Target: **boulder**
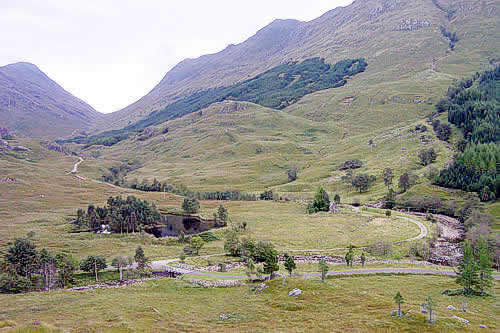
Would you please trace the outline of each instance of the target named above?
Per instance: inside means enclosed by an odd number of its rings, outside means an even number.
[[[11,148],[15,151],[29,151],[29,148],[22,146],[14,146]]]
[[[302,294],[302,290],[298,289],[293,289],[293,290],[289,292],[288,296],[293,297],[294,297],[298,296]]]
[[[463,323],[467,325],[469,324],[469,321],[463,318],[456,316],[451,317],[455,319],[456,319]]]
[[[456,310],[456,308],[452,305],[450,305],[446,308],[449,310]]]
[[[482,324],[478,326],[481,328],[488,328],[486,325]]]

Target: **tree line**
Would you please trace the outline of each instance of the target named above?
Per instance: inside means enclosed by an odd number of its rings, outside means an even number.
[[[40,290],[50,290],[56,288],[65,288],[76,284],[76,273],[80,270],[93,275],[96,282],[99,282],[99,272],[107,268],[106,258],[98,255],[90,255],[80,261],[70,254],[63,252],[51,253],[45,248],[38,250],[33,239],[34,234],[30,233],[26,237],[14,239],[0,263],[0,293],[17,293]],[[151,272],[148,268],[149,261],[140,245],[136,250],[134,257],[117,257],[112,260],[111,265],[116,268],[119,273],[119,279],[123,280],[123,270],[128,269],[127,277],[150,276]],[[132,272],[132,266],[135,262],[137,268]]]

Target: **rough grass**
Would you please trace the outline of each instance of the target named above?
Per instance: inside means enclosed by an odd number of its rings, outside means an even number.
[[[280,280],[269,283],[271,287],[260,294],[255,294],[248,285],[234,288],[196,288],[180,280],[165,279],[149,281],[124,288],[95,290],[84,292],[56,291],[49,293],[32,293],[24,295],[0,295],[0,301],[3,305],[0,314],[17,328],[33,328],[32,322],[39,321],[42,327],[65,330],[141,330],[155,331],[164,330],[189,331],[305,331],[343,331],[347,330],[364,331],[462,331],[466,327],[451,316],[457,315],[471,321],[469,330],[479,330],[479,324],[485,324],[493,330],[497,328],[498,308],[494,306],[495,298],[474,298],[468,299],[470,313],[461,313],[445,308],[450,304],[460,309],[461,298],[440,295],[443,290],[457,288],[452,279],[444,277],[399,275],[395,276],[380,276],[327,279],[326,284],[317,279],[287,279],[284,286]],[[428,294],[436,301],[437,323],[432,326],[426,323],[424,315],[419,313],[419,306]],[[391,317],[390,313],[397,308],[393,301],[393,295],[400,289],[405,299],[402,310],[410,312],[410,316],[402,319]],[[303,294],[296,298],[288,297],[288,292],[295,288],[303,289]],[[224,314],[231,314],[232,318],[225,320],[219,318]],[[494,290],[498,293],[498,283]]]

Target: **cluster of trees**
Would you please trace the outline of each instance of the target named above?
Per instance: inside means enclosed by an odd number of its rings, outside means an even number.
[[[437,154],[434,149],[434,148],[431,147],[431,148],[421,150],[420,152],[419,150],[418,156],[423,166],[426,166],[435,162],[436,158],[437,158]]]
[[[98,231],[102,225],[108,226],[112,232],[119,233],[131,233],[143,230],[147,225],[154,225],[161,221],[161,215],[158,211],[154,203],[150,204],[146,201],[140,200],[133,196],[128,196],[125,200],[120,196],[110,197],[107,201],[107,205],[103,207],[89,205],[86,212],[82,209],[78,209],[77,213],[77,217],[74,223],[79,229],[88,229],[94,231]]]
[[[278,253],[271,242],[265,241],[256,241],[248,237],[240,237],[236,230],[231,230],[226,233],[224,246],[224,250],[234,257],[241,257],[247,265],[250,274],[254,273],[251,266],[252,266],[256,263],[263,263],[263,273],[272,275],[275,272],[279,270],[278,261]]]
[[[35,290],[50,290],[54,288],[64,288],[73,285],[76,281],[76,273],[79,270],[90,273],[95,277],[97,283],[99,280],[99,272],[107,268],[106,260],[104,257],[96,255],[89,255],[80,262],[70,254],[62,252],[52,253],[45,249],[38,250],[33,239],[33,234],[28,234],[26,237],[15,239],[5,254],[3,259],[0,263],[0,292],[5,293],[17,293]],[[136,250],[134,258],[126,257],[118,257],[113,259],[112,266],[117,268],[120,274],[120,280],[123,280],[123,268],[129,268],[136,261],[139,274],[145,274],[148,267],[149,260],[144,254],[142,247],[140,245]]]
[[[348,252],[345,254],[345,258],[346,264],[348,267],[353,267],[354,260],[355,258],[354,251],[352,245],[350,245],[349,248]],[[364,266],[366,261],[366,257],[363,251],[360,257],[360,259],[362,266],[363,268]]]
[[[500,78],[500,66],[497,66],[494,70],[488,71],[479,76],[477,75],[473,78],[460,81],[448,89],[447,96],[436,105],[437,113],[448,112],[448,121],[456,126],[462,131],[465,139],[471,143],[483,143],[498,142],[500,139],[500,117],[498,85]],[[473,83],[479,78],[479,83],[478,88],[472,88]]]
[[[198,200],[196,198],[192,197],[186,197],[183,201],[182,205],[181,207],[183,211],[189,214],[194,214],[198,212],[200,208],[200,204]]]
[[[500,112],[498,88],[498,83],[500,79],[500,65],[494,69],[477,75],[472,78],[463,80],[456,83],[448,89],[447,96],[436,105],[437,113],[448,112],[448,121],[456,126],[462,131],[464,138],[458,144],[459,153],[455,157],[453,163],[446,169],[442,169],[435,182],[442,186],[478,193],[482,201],[495,200],[499,195],[500,189],[497,182],[497,165],[500,158],[500,149],[498,143],[500,139]],[[471,87],[479,78],[478,89]]]
[[[346,84],[346,79],[365,70],[368,65],[363,58],[342,60],[333,65],[327,64],[320,58],[312,58],[299,62],[291,62],[277,66],[248,80],[226,87],[220,87],[197,92],[176,101],[168,105],[163,109],[152,112],[148,117],[119,130],[108,131],[91,137],[82,137],[71,139],[72,142],[85,143],[89,146],[96,144],[113,145],[150,126],[158,125],[172,119],[201,110],[214,103],[229,99],[241,101],[247,101],[273,108],[281,109],[296,102],[305,95],[319,90],[340,87]]]
[[[209,200],[232,201],[256,201],[258,197],[254,194],[246,193],[236,190],[197,192],[191,190],[184,185],[177,186],[170,184],[165,181],[161,182],[154,178],[151,183],[147,179],[143,179],[140,183],[136,178],[130,182],[126,182],[122,176],[118,182],[115,181],[115,185],[123,186],[147,192],[166,192],[188,197],[193,197],[199,200]],[[107,177],[105,181],[113,182],[114,177],[109,181]]]
[[[357,159],[349,159],[351,160],[346,160],[339,168],[339,170],[344,170],[361,168],[363,166],[363,162],[361,160]]]
[[[53,254],[45,249],[37,250],[36,246],[32,238],[33,234],[29,234],[24,238],[15,239],[13,244],[9,247],[0,266],[0,291],[6,293],[16,293],[42,289],[49,290],[56,287],[64,287],[69,285],[74,282],[74,274],[78,267],[78,262],[74,257],[69,254],[61,252]]]
[[[446,30],[447,29],[443,26],[440,27],[441,33],[442,35],[449,40],[449,46],[451,50],[454,50],[455,45],[459,40],[458,36],[457,36],[456,32],[453,32]]]
[[[441,123],[439,119],[435,119],[432,123],[433,129],[438,139],[444,141],[448,141],[451,135],[451,127],[450,125],[445,123]]]
[[[307,209],[306,209],[309,214],[313,214],[322,211],[328,212],[329,210],[330,199],[328,194],[324,188],[320,186],[315,194],[313,202],[308,204]]]
[[[270,200],[268,201],[275,200],[280,200],[280,195],[277,193],[273,193],[273,191],[271,190],[267,190],[263,192],[259,195],[260,200]]]
[[[453,162],[447,169],[443,169],[435,181],[439,185],[471,192],[477,192],[483,201],[495,200],[500,194],[500,189],[497,178],[498,172],[498,165],[500,162],[500,146],[494,142],[487,144],[474,144],[468,145],[464,152],[458,153]]]

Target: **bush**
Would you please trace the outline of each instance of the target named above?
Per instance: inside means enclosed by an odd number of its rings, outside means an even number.
[[[389,217],[393,214],[392,213],[391,210],[386,210],[385,213],[386,216]]]
[[[182,204],[182,207],[183,211],[189,214],[194,214],[198,212],[200,207],[199,201],[195,198],[185,198]]]
[[[363,166],[363,162],[358,159],[349,159],[351,160],[346,160],[339,168],[339,170],[355,169],[360,168]]]
[[[201,233],[197,236],[201,237],[204,242],[210,242],[220,240],[220,238],[212,233],[213,232],[207,231],[202,233]]]
[[[327,192],[320,186],[317,191],[314,198],[314,201],[307,206],[307,213],[311,214],[322,211],[329,211],[329,206],[330,200]]]
[[[430,148],[419,151],[418,156],[423,166],[426,166],[436,161],[437,155],[433,147]]]

